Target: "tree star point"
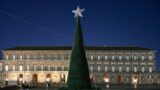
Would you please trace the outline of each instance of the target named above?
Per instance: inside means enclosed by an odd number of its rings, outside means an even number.
[[[75,18],[81,16],[79,17],[83,17],[82,12],[86,9],[80,9],[80,7],[78,5],[76,10],[72,10],[72,12],[76,15],[74,16]]]

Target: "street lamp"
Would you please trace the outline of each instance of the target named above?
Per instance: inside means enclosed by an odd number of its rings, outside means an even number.
[[[106,88],[109,88],[109,78],[108,77],[104,77],[104,79],[103,79],[106,84]]]

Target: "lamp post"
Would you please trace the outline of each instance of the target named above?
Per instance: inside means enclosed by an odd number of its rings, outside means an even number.
[[[106,88],[109,88],[109,78],[108,77],[104,77],[104,79],[103,79],[106,84]]]

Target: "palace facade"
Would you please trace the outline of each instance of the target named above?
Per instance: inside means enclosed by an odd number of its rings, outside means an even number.
[[[90,47],[85,47],[87,59],[88,61],[90,73],[90,77],[92,81],[92,83],[103,83],[107,79],[109,84],[134,84],[132,83],[136,82],[139,84],[160,84],[160,75],[156,70],[156,51],[152,49],[145,48],[139,47],[116,47],[108,46],[104,47],[100,46],[95,47],[93,46],[88,46]],[[67,46],[62,46],[44,47],[40,47],[36,46],[38,47],[19,47],[9,48],[2,51],[2,60],[0,60],[0,79],[1,83],[13,84],[13,85],[18,83],[16,82],[37,83],[66,83],[68,74],[69,64],[72,48]]]

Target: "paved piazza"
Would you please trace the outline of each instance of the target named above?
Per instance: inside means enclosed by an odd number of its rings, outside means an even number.
[[[98,85],[96,86],[101,87],[101,90],[160,90],[160,86],[156,85],[147,85],[139,86],[136,88],[135,89],[133,85],[110,85],[110,87],[108,88],[105,87],[105,85]],[[48,88],[44,87],[40,87],[36,88],[31,88],[28,90],[58,90],[59,87],[52,87]],[[7,87],[9,88],[0,88],[0,90],[24,90],[24,89],[9,87],[11,88]],[[97,90],[99,90],[98,88]]]

